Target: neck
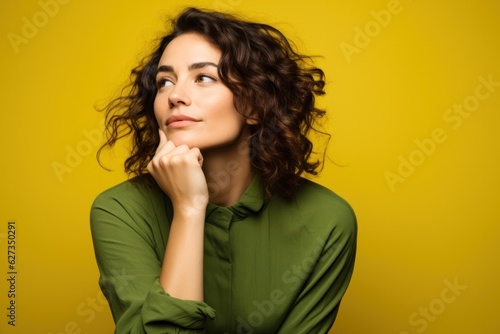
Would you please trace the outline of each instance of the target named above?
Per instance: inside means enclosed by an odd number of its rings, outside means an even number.
[[[207,181],[209,193],[209,201],[214,204],[221,206],[229,206],[237,203],[251,182],[254,175],[249,158],[249,152],[246,135],[244,139],[240,139],[229,146],[207,150],[202,152],[203,158],[203,171]]]

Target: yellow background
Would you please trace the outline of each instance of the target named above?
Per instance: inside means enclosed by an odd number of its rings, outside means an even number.
[[[356,334],[472,333],[491,334],[500,332],[498,316],[500,294],[498,257],[500,253],[499,172],[500,86],[483,87],[479,78],[500,83],[500,2],[493,0],[461,1],[402,0],[340,1],[293,1],[245,0],[184,1],[65,1],[44,11],[42,3],[55,3],[49,0],[3,0],[0,5],[1,94],[0,171],[0,333],[112,333],[111,315],[99,291],[88,220],[89,207],[96,194],[124,179],[119,156],[110,164],[116,171],[107,173],[96,164],[95,155],[102,116],[93,107],[115,95],[135,62],[163,28],[163,18],[188,5],[234,11],[281,28],[304,52],[323,56],[317,63],[327,71],[327,96],[319,101],[329,112],[329,130],[333,136],[328,149],[329,160],[318,182],[335,190],[353,205],[359,220],[359,248],[354,277],[344,300],[333,333]],[[14,219],[17,227],[17,327],[7,325],[7,222]],[[466,102],[473,113],[451,119],[449,109]],[[20,44],[10,42],[14,34],[22,38],[25,22],[38,23],[37,30],[24,28],[25,40]],[[417,167],[400,166],[411,159]],[[401,177],[388,182],[387,173]],[[427,154],[417,143],[427,143]],[[442,137],[431,137],[437,128]],[[448,285],[460,285],[453,291]],[[482,99],[473,98],[478,91]]]

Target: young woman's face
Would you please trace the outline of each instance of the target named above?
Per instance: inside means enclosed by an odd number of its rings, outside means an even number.
[[[199,34],[188,33],[180,36],[171,41],[166,48],[159,62],[156,80],[158,89],[154,104],[154,111],[159,126],[166,134],[168,139],[176,145],[187,144],[190,148],[198,147],[201,151],[233,144],[243,132],[244,120],[234,107],[232,91],[220,81],[217,69],[221,55],[220,51]]]

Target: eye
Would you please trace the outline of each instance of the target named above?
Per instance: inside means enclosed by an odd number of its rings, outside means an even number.
[[[197,76],[196,81],[196,82],[207,83],[213,82],[216,80],[213,77],[205,74],[201,74]]]
[[[157,88],[160,89],[164,87],[168,87],[173,85],[173,81],[167,78],[161,78],[157,80]]]

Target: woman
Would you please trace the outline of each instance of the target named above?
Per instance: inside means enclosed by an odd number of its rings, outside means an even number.
[[[308,65],[308,58],[295,52],[287,40],[278,30],[266,25],[242,21],[229,15],[189,8],[172,21],[172,31],[162,39],[150,57],[132,72],[133,83],[129,93],[115,100],[107,106],[108,147],[127,134],[133,135],[132,155],[125,162],[125,170],[135,177],[104,192],[96,198],[91,210],[91,227],[97,261],[100,271],[100,285],[109,302],[118,333],[327,333],[332,325],[353,271],[356,242],[356,220],[350,206],[333,192],[301,177],[303,173],[316,174],[320,162],[309,162],[313,146],[306,136],[316,119],[325,112],[315,107],[314,96],[323,94],[324,76],[320,69]]]

